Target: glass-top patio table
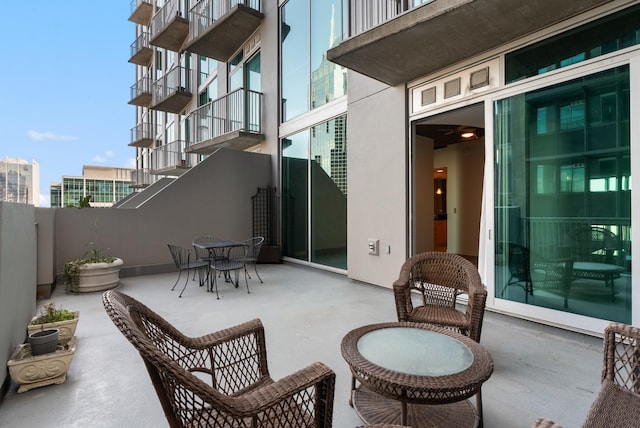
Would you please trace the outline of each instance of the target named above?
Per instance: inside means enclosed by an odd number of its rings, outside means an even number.
[[[350,403],[366,424],[398,424],[419,427],[449,426],[453,427],[482,426],[481,386],[493,373],[493,362],[491,356],[480,344],[459,333],[426,324],[391,322],[364,326],[353,330],[344,337],[341,345],[343,357],[349,365],[352,373],[352,390]],[[476,394],[477,410],[467,399]]]
[[[213,291],[212,286],[211,267],[212,269],[211,263],[216,257],[221,258],[228,259],[227,254],[225,254],[225,250],[237,247],[246,247],[247,245],[241,242],[230,240],[220,240],[205,241],[195,241],[191,244],[195,247],[207,250],[209,254],[209,270],[207,275],[208,279],[207,291]],[[239,275],[237,270],[236,272],[234,286],[238,289],[239,281]],[[231,281],[228,276],[228,272],[225,272],[225,281]],[[216,295],[217,293],[217,286],[216,288]]]

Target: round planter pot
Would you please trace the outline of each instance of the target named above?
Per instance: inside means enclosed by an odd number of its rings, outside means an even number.
[[[48,329],[39,331],[30,334],[28,340],[31,347],[31,351],[33,356],[40,355],[54,352],[58,343],[59,333],[59,329]]]
[[[79,266],[79,282],[77,292],[91,292],[107,290],[116,287],[119,283],[119,273],[120,269],[123,264],[123,260],[117,257],[112,263],[89,263]]]

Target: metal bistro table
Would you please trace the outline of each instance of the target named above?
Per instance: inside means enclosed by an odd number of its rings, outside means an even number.
[[[209,252],[209,263],[208,274],[207,276],[209,280],[207,290],[209,292],[213,291],[213,287],[211,285],[211,262],[216,257],[223,257],[220,252],[230,248],[246,246],[246,244],[241,242],[229,240],[211,240],[213,241],[197,242],[191,243],[196,247],[204,249]],[[239,285],[239,273],[236,271],[236,279],[234,285],[237,289]],[[227,276],[225,271],[225,281],[232,281]],[[216,288],[216,296],[217,292],[217,285]]]
[[[351,331],[343,338],[341,346],[343,356],[352,371],[352,387],[350,403],[366,424],[395,424],[408,425],[413,428],[450,426],[455,427],[482,426],[481,386],[493,373],[493,362],[489,353],[478,343],[459,333],[426,324],[401,322],[390,322],[363,326]],[[476,394],[477,410],[467,399]],[[356,381],[361,384],[357,388]]]

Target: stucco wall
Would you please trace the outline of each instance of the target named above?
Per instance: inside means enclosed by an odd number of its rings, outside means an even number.
[[[349,72],[349,95],[347,137],[348,144],[348,274],[351,278],[382,286],[390,287],[397,277],[399,270],[407,255],[407,232],[406,228],[407,206],[406,182],[407,160],[407,115],[405,101],[405,90],[403,86],[390,87],[353,72]],[[368,255],[368,238],[380,239],[380,252],[378,256]],[[391,250],[389,255],[384,251],[388,245]]]
[[[36,231],[34,209],[33,205],[0,202],[0,362],[3,368],[0,372],[0,386],[8,379],[8,372],[6,368],[6,362],[17,345],[23,343],[26,337],[26,326],[36,311],[36,256]]]
[[[115,208],[59,208],[56,214],[56,231],[57,273],[62,274],[66,260],[82,257],[89,248],[86,244],[94,240],[105,255],[118,256],[124,260],[123,275],[137,274],[151,267],[170,267],[172,261],[166,243],[172,243],[190,248],[194,238],[199,235],[213,235],[236,240],[248,239],[252,234],[252,196],[256,194],[258,187],[269,186],[271,176],[271,164],[269,155],[222,149],[216,152],[168,186],[137,209]]]

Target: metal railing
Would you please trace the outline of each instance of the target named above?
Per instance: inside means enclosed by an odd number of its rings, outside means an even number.
[[[243,89],[238,89],[226,95],[200,107],[192,112],[188,117],[191,128],[191,138],[187,145],[196,144],[235,131],[245,131],[258,134],[262,134],[262,93]]]
[[[151,79],[146,76],[138,80],[135,84],[131,86],[130,90],[131,94],[130,99],[134,99],[141,95],[146,93],[151,94]]]
[[[142,32],[135,40],[131,45],[131,52],[130,57],[132,57],[144,48],[150,48],[150,36],[148,32]]]
[[[349,22],[348,37],[355,36],[369,30],[390,20],[410,10],[433,1],[434,0],[349,0]]]
[[[137,125],[131,129],[131,138],[130,142],[133,143],[145,139],[151,139],[155,138],[156,131],[157,125],[155,128],[152,123],[148,122],[144,122]]]
[[[189,11],[190,31],[190,38],[193,39],[206,31],[212,24],[238,4],[241,4],[258,11],[262,13],[262,0],[201,0],[194,5]]]
[[[142,169],[137,169],[131,171],[130,179],[133,185],[138,187],[147,186],[152,184],[150,172],[146,167]]]
[[[180,66],[175,66],[160,78],[155,81],[153,85],[153,104],[157,104],[176,92],[179,91],[191,92],[191,82],[190,69]]]
[[[151,28],[151,38],[155,38],[166,26],[173,17],[177,15],[182,16],[179,6],[179,0],[167,0],[164,5],[155,13],[152,19]]]
[[[152,170],[156,171],[175,168],[178,167],[188,168],[194,166],[198,163],[198,154],[193,154],[185,153],[186,145],[185,141],[181,140],[176,140],[165,145],[157,147],[152,151]]]

